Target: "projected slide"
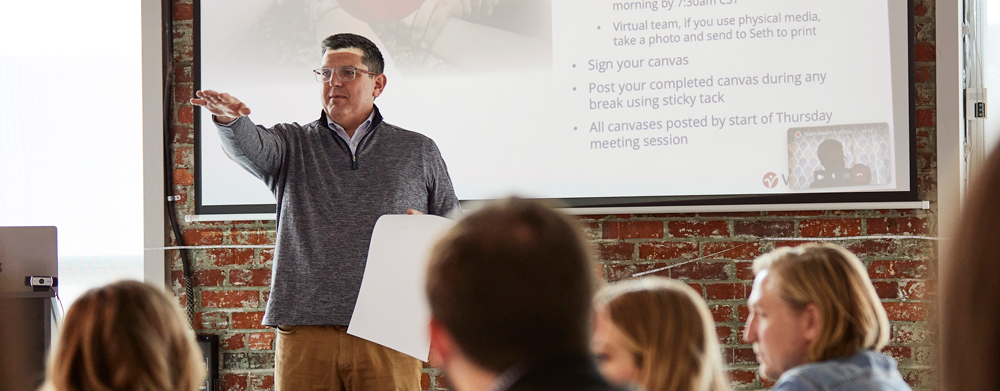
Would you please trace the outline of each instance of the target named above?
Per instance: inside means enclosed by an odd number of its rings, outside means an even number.
[[[373,38],[387,56],[385,93],[375,101],[387,122],[430,136],[442,150],[460,200],[490,199],[515,194],[536,198],[599,199],[637,197],[899,192],[911,190],[907,1],[846,0],[835,2],[809,2],[797,0],[651,0],[647,1],[563,0],[288,1],[202,0],[200,6],[200,88],[229,92],[252,108],[251,120],[266,127],[281,122],[307,123],[320,118],[320,87],[309,72],[320,62],[319,41],[331,34],[349,30]],[[202,116],[202,204],[207,205],[274,203],[270,191],[223,155],[209,117]]]

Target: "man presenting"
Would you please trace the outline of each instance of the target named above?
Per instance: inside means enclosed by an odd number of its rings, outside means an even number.
[[[252,124],[249,108],[233,96],[208,90],[200,91],[190,103],[204,107],[213,114],[226,154],[269,186],[277,201],[277,238],[270,296],[262,324],[277,327],[275,384],[277,390],[419,390],[421,361],[388,348],[345,334],[360,290],[371,236],[377,219],[384,214],[421,213],[444,215],[459,206],[445,164],[434,142],[427,137],[383,122],[378,108],[373,103],[386,87],[383,57],[372,41],[354,34],[336,34],[322,42],[322,67],[314,71],[317,80],[323,83],[321,119],[308,124],[278,124],[269,129]]]

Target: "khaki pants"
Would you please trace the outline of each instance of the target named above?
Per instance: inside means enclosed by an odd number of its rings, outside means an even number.
[[[275,361],[275,391],[305,391],[309,390],[350,391],[359,390],[421,391],[420,381],[422,364],[420,360],[369,341],[346,334],[347,326],[279,326],[277,331]]]

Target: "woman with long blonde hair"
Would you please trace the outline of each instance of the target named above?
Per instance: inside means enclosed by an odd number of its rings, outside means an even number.
[[[691,287],[681,282],[659,277],[649,277],[641,279],[625,281],[603,288],[595,298],[596,315],[593,349],[602,373],[613,383],[637,385],[648,391],[729,391],[729,385],[724,369],[714,321],[706,304]]]
[[[194,335],[177,305],[164,291],[136,281],[122,281],[87,291],[71,306],[64,319],[59,339],[52,352],[45,384],[42,390],[71,391],[195,391],[204,380],[205,370]]]

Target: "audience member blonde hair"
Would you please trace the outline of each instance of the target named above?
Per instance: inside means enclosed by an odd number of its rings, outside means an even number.
[[[61,391],[196,391],[204,380],[205,371],[195,337],[176,303],[159,289],[136,281],[122,281],[88,291],[71,306],[64,319],[59,339],[51,355],[46,383],[43,389]]]
[[[961,220],[956,232],[942,234],[953,239],[949,246],[948,256],[941,258],[941,312],[942,328],[941,349],[942,388],[948,390],[994,390],[1000,388],[1000,339],[994,327],[1000,323],[1000,314],[997,310],[997,305],[1000,300],[1000,285],[995,281],[1000,274],[1000,241],[996,238],[1000,230],[1000,207],[996,199],[1000,192],[1000,148],[988,158],[981,176],[975,179],[964,207]]]
[[[596,295],[595,302],[598,324],[595,330],[595,350],[602,370],[609,379],[616,382],[634,382],[648,391],[722,391],[730,389],[725,374],[714,321],[705,302],[689,285],[657,276],[635,280],[628,280],[605,287]],[[614,346],[607,346],[607,342],[622,345],[632,356],[626,358],[625,367],[634,362],[634,371],[624,375],[609,373],[615,364],[604,360],[615,360],[606,349],[619,349]]]
[[[862,349],[879,351],[887,344],[890,331],[888,319],[864,266],[856,256],[842,247],[831,244],[808,244],[792,248],[780,248],[755,260],[753,266],[755,274],[766,270],[779,296],[793,309],[802,310],[809,304],[816,305],[822,323],[819,337],[809,345],[807,352],[809,361],[823,361],[850,356]]]

